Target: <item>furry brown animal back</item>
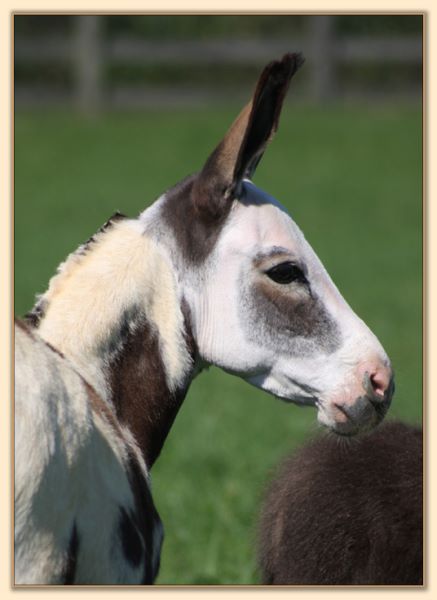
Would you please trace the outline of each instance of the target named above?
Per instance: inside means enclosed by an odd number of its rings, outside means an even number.
[[[330,436],[320,437],[283,462],[265,497],[259,529],[259,563],[263,584],[326,585],[391,585],[422,584],[422,433],[419,428],[399,422],[388,422],[366,436],[345,441]]]

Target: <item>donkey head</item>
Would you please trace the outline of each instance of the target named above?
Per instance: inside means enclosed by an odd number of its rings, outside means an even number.
[[[216,365],[285,400],[318,407],[318,420],[339,434],[349,435],[373,426],[383,418],[391,401],[393,380],[390,363],[378,340],[348,306],[299,229],[278,201],[256,187],[249,181],[269,141],[276,130],[283,101],[291,78],[304,61],[299,54],[287,54],[279,61],[268,64],[259,80],[251,102],[246,106],[207,161],[200,173],[183,181],[164,196],[162,206],[165,220],[172,229],[176,245],[172,254],[179,263],[177,267],[185,299],[189,308],[193,333],[200,359],[205,363]]]

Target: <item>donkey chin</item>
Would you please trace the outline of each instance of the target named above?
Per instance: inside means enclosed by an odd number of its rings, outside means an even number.
[[[317,418],[319,423],[340,436],[352,436],[369,431],[378,425],[384,418],[390,406],[394,391],[394,378],[392,369],[387,360],[384,365],[373,369],[367,365],[359,369],[355,376],[351,378],[356,383],[329,393],[324,393],[289,376],[280,376],[271,374],[253,376],[247,379],[249,383],[266,391],[282,400],[302,406],[313,406],[317,408],[318,412]]]
[[[392,392],[387,393],[381,397],[369,392],[349,400],[342,399],[327,401],[317,401],[318,413],[318,422],[326,426],[337,434],[343,436],[352,436],[364,432],[369,431],[378,425],[384,418],[390,405],[392,396]]]
[[[383,420],[390,406],[394,391],[394,375],[389,361],[385,360],[377,365],[365,363],[358,368],[353,377],[354,384],[347,388],[331,395],[324,401],[322,397],[318,405],[318,421],[340,435],[349,436],[371,430]]]

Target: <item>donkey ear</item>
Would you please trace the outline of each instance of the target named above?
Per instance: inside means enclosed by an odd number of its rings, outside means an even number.
[[[198,210],[204,212],[212,218],[217,218],[227,212],[226,208],[232,200],[240,195],[242,179],[252,176],[261,158],[268,143],[272,138],[277,129],[282,105],[292,77],[304,62],[303,56],[299,53],[285,54],[281,60],[269,63],[263,71],[259,79],[252,99],[236,119],[223,139],[210,156],[197,178],[193,187],[193,200]]]

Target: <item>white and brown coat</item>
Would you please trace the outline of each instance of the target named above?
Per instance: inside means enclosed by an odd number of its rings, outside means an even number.
[[[392,397],[392,374],[388,359],[377,339],[347,305],[295,223],[277,201],[253,185],[249,180],[278,124],[280,111],[290,80],[303,62],[299,54],[290,54],[264,68],[252,99],[198,173],[172,188],[134,220],[117,216],[60,266],[48,289],[28,317],[32,330],[19,326],[16,336],[16,582],[21,583],[136,583],[153,580],[157,569],[161,530],[150,496],[147,473],[159,454],[192,378],[212,363],[287,401],[316,406],[319,421],[344,436],[375,425],[383,418]]]

